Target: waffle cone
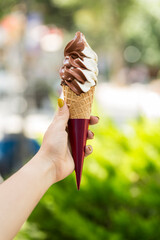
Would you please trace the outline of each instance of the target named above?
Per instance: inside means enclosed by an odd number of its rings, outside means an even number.
[[[92,106],[93,100],[94,95],[95,87],[91,87],[91,88],[88,92],[84,93],[82,93],[79,95],[75,94],[68,86],[64,85],[62,87],[63,89],[64,99],[67,104],[69,108],[70,115],[70,119],[90,119],[91,110]]]

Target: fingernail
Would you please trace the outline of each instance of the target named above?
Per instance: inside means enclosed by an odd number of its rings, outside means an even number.
[[[90,131],[92,135],[92,137],[94,137],[94,133],[91,131]]]
[[[64,105],[64,100],[60,98],[58,100],[58,105],[61,109]]]
[[[89,145],[88,147],[88,148],[91,153],[92,149]]]
[[[97,116],[96,117],[99,121],[100,118]]]

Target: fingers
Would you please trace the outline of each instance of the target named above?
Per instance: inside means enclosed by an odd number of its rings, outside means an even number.
[[[91,116],[90,119],[89,125],[90,123],[90,125],[94,125],[98,123],[99,121],[99,117],[97,116]],[[93,132],[89,130],[87,135],[87,139],[93,139],[94,137],[94,133]],[[66,127],[66,132],[68,132],[68,127]]]
[[[90,125],[94,125],[98,123],[99,119],[99,117],[97,116],[91,116],[90,119],[89,125],[90,123]]]
[[[99,121],[99,117],[97,116],[91,116],[90,119],[89,125],[90,123],[90,125],[94,125],[98,123]],[[89,156],[93,151],[93,149],[91,145],[89,145],[85,147],[85,157]],[[87,139],[93,139],[94,137],[94,133],[90,130],[88,130],[87,137]],[[68,127],[66,127],[66,131],[68,132]]]
[[[65,122],[68,122],[69,116],[69,110],[67,105],[65,101],[64,103],[64,100],[59,98],[58,100],[58,104],[59,108],[58,107],[57,115],[62,118]]]
[[[93,139],[94,137],[94,133],[90,130],[88,130],[87,137],[87,139]]]
[[[85,157],[89,156],[93,151],[93,149],[91,145],[89,145],[85,147]]]
[[[59,129],[64,129],[65,131],[69,117],[69,110],[66,103],[61,99],[58,99],[58,106],[59,106],[58,110],[57,110],[53,120],[54,124],[56,124],[56,128],[58,129],[61,128]]]

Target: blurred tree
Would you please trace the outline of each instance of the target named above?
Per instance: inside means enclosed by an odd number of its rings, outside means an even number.
[[[138,63],[143,63],[151,67],[155,67],[159,65],[160,57],[158,53],[160,50],[159,34],[160,35],[159,27],[160,21],[159,15],[160,7],[160,2],[157,0],[149,1],[151,0],[140,0],[142,1],[134,0],[111,0],[87,0],[89,1],[83,0],[34,0],[36,1],[28,0],[27,1],[21,0],[0,0],[1,16],[15,4],[22,2],[27,4],[27,12],[38,11],[43,13],[46,23],[53,24],[66,30],[73,35],[74,32],[79,30],[83,32],[91,45],[93,47],[101,54],[102,53],[110,58],[111,62],[110,77],[112,79],[117,79],[119,71],[127,64],[131,66]],[[127,46],[133,46],[137,48],[140,54],[139,58],[133,63],[127,62],[124,58],[124,51]]]
[[[110,54],[113,62],[111,72],[115,77],[124,64],[123,57],[124,41],[124,37],[121,31],[121,27],[127,16],[132,9],[135,3],[135,0],[131,0],[127,1],[124,0],[120,1],[116,0],[112,1],[106,1],[102,0],[98,1],[70,0],[51,0],[43,1],[41,0],[36,3],[30,0],[30,8],[33,9],[41,8],[45,16],[46,22],[53,22],[58,26],[66,29],[73,32],[80,30],[85,34],[88,40],[94,48],[95,47],[101,50],[103,47],[103,52],[106,51]]]
[[[145,1],[141,0],[143,1],[137,1],[137,4],[132,11],[128,16],[123,24],[122,28],[122,32],[125,37],[125,45],[133,45],[137,47],[141,52],[141,57],[140,61],[150,66],[159,66],[160,56],[158,53],[160,49],[160,40],[159,42],[160,34],[159,28],[160,22],[159,14],[160,8],[160,2],[156,0],[150,1],[149,0]]]
[[[2,18],[5,14],[9,14],[8,13],[15,5],[16,4],[20,2],[20,0],[0,0],[0,18]]]
[[[158,28],[159,24],[159,14],[153,14],[153,9],[160,9],[159,2],[155,0],[151,2],[147,0],[147,2],[134,0],[124,0],[120,1],[116,0],[110,1],[101,0],[97,1],[74,0],[49,0],[45,1],[37,1],[37,5],[32,0],[30,5],[40,7],[40,5],[44,12],[46,22],[52,22],[61,27],[71,32],[74,32],[79,30],[83,32],[91,45],[100,52],[106,52],[106,55],[109,55],[112,62],[112,68],[110,72],[113,80],[118,78],[117,73],[123,68],[125,64],[133,65],[134,63],[125,62],[124,55],[124,50],[127,46],[134,45],[140,52],[140,57],[137,61],[153,66],[158,65],[160,59],[158,52],[160,50],[159,41],[159,32]]]

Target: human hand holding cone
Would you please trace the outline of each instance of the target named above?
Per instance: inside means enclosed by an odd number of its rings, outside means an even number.
[[[70,117],[68,124],[68,130],[69,138],[71,146],[72,154],[75,164],[75,171],[76,173],[77,187],[79,191],[83,164],[85,147],[86,143],[89,122],[96,83],[97,83],[97,77],[98,73],[97,64],[97,56],[93,50],[89,46],[85,39],[84,34],[77,32],[74,39],[68,43],[64,51],[65,58],[64,60],[64,64],[60,70],[60,75],[62,79],[61,85],[63,89],[64,99],[69,107]]]

